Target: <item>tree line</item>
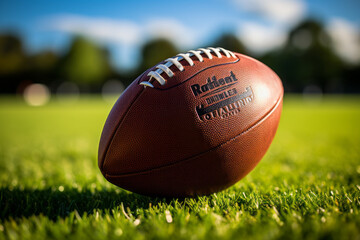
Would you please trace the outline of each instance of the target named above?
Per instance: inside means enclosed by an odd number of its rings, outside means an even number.
[[[21,93],[28,84],[35,83],[43,83],[53,90],[63,82],[72,82],[78,85],[83,92],[99,92],[105,81],[109,79],[118,79],[126,86],[132,82],[137,76],[150,67],[167,58],[184,51],[166,39],[154,39],[141,46],[141,58],[134,71],[128,72],[121,71],[113,66],[110,61],[110,53],[108,49],[80,36],[75,36],[68,50],[61,54],[46,50],[35,54],[27,54],[20,38],[10,34],[1,34],[0,39],[0,93]],[[321,22],[309,19],[304,21],[295,27],[289,32],[287,40],[283,47],[273,50],[261,55],[255,55],[255,57],[269,66],[281,77],[286,92],[302,92],[309,86],[313,86],[325,93],[360,93],[360,63],[349,65],[338,56],[330,45],[331,39],[325,32]],[[226,49],[252,56],[254,56],[233,33],[227,31],[208,46],[222,47]],[[305,34],[307,38],[306,41],[300,38]]]

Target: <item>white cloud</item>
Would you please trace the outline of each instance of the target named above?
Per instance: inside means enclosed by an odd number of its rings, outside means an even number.
[[[304,0],[232,0],[233,3],[242,11],[252,12],[258,14],[263,17],[270,21],[287,25],[289,24],[293,24],[300,20],[304,17],[306,10],[306,6]]]
[[[306,7],[305,0],[228,0],[237,6],[240,13],[253,13],[257,15],[255,20],[246,20],[238,23],[238,36],[251,51],[255,53],[262,53],[277,47],[281,47],[286,41],[288,30],[304,18],[306,13]]]
[[[329,23],[327,27],[327,31],[332,39],[334,49],[339,55],[341,57],[346,61],[350,63],[356,63],[360,62],[360,29],[350,22],[343,19],[332,19]]]
[[[103,44],[111,44],[111,48],[114,53],[115,62],[123,67],[129,68],[136,64],[140,45],[152,38],[166,38],[173,42],[182,49],[186,49],[198,44],[199,39],[193,30],[174,19],[169,18],[165,19],[152,19],[143,24],[126,20],[118,20],[103,18],[94,18],[77,15],[58,15],[43,20],[42,24],[45,30],[52,30],[70,34],[76,34],[85,36],[95,40]]]
[[[258,24],[254,22],[244,22],[239,25],[238,32],[238,36],[250,50],[256,53],[262,53],[272,49],[280,46],[285,43],[287,35],[286,31],[280,28],[272,26],[271,27]]]
[[[103,18],[90,18],[82,16],[70,15],[64,15],[50,18],[46,23],[47,28],[54,30],[65,32],[73,34],[78,34],[93,38],[100,41],[112,43],[129,44],[138,44],[141,37],[141,28],[136,24],[129,21],[119,20],[115,20]]]
[[[155,19],[148,22],[145,26],[145,30],[147,35],[154,38],[159,37],[165,38],[173,42],[178,46],[183,48],[195,45],[196,41],[195,31],[193,31],[178,21],[174,19]]]
[[[180,22],[174,19],[157,19],[151,20],[143,24],[136,23],[131,21],[123,20],[117,20],[102,18],[91,18],[83,16],[73,15],[62,15],[47,19],[45,24],[48,29],[74,34],[78,34],[86,36],[105,43],[114,43],[126,46],[137,46],[150,38],[156,38],[160,37],[168,39],[172,41],[180,47],[186,47],[196,44],[196,38],[193,31]]]

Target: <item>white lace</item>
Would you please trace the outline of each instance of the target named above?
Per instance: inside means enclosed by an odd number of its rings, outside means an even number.
[[[200,48],[197,50],[191,50],[186,53],[181,53],[176,56],[172,58],[168,58],[165,63],[157,65],[155,71],[151,71],[146,75],[150,77],[149,81],[146,81],[139,83],[145,87],[154,87],[150,81],[151,79],[155,79],[157,81],[162,85],[166,84],[166,80],[160,74],[165,73],[170,78],[174,76],[173,71],[169,68],[173,65],[177,66],[177,70],[184,71],[184,67],[179,61],[184,60],[188,62],[190,66],[194,65],[193,59],[192,61],[191,56],[194,56],[201,62],[205,61],[203,59],[202,52],[207,58],[211,59],[214,57],[212,53],[214,53],[218,58],[222,58],[221,52],[223,52],[227,58],[231,57],[236,58],[235,54],[228,50],[221,48],[217,48],[210,47],[206,48]]]

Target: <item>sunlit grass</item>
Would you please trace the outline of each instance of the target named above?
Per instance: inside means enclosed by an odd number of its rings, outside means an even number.
[[[220,237],[226,239],[320,239],[360,239],[360,97],[333,96],[312,102],[299,96],[286,97],[280,126],[276,137],[269,151],[258,167],[239,183],[227,190],[210,196],[191,199],[172,199],[150,198],[124,191],[105,181],[97,167],[97,147],[103,124],[112,105],[98,97],[90,96],[76,101],[64,101],[52,100],[49,104],[39,107],[28,107],[22,100],[10,97],[0,97],[0,238],[17,239],[97,239],[101,238],[114,239],[215,239]]]

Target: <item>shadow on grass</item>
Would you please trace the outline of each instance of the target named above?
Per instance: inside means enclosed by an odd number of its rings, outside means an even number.
[[[46,216],[50,219],[55,220],[66,217],[75,210],[81,215],[85,213],[92,214],[96,210],[108,211],[111,215],[111,210],[122,205],[126,208],[130,208],[133,213],[137,208],[148,209],[151,205],[153,206],[162,203],[169,203],[176,199],[156,198],[148,197],[123,191],[119,192],[112,190],[97,191],[83,190],[80,192],[76,189],[66,189],[62,192],[49,189],[40,190],[0,188],[0,219],[3,220],[11,218],[14,219],[36,215],[42,215]]]

